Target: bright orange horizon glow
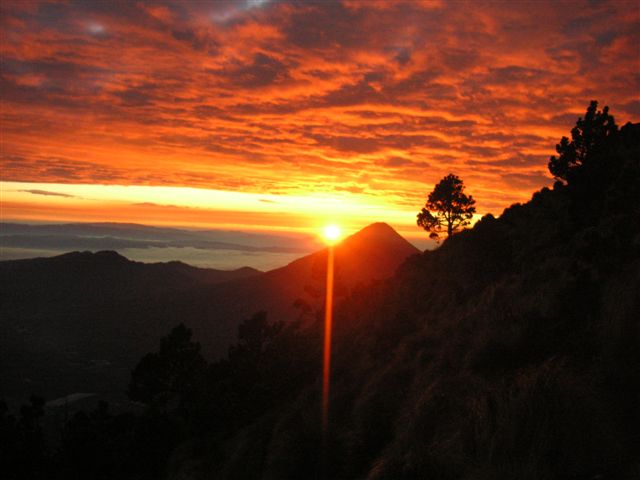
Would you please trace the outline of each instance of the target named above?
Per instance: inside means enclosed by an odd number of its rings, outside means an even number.
[[[279,195],[170,186],[65,184],[10,182],[0,182],[1,221],[64,222],[111,222],[136,223],[163,226],[230,229],[234,230],[296,232],[316,235],[330,222],[340,222],[342,232],[352,233],[372,223],[385,221],[401,232],[421,235],[415,228],[415,209],[391,204],[380,198],[346,192],[330,194],[318,192]]]

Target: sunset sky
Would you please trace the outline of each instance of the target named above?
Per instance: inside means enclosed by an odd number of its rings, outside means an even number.
[[[552,183],[546,164],[561,136],[568,133],[593,98],[609,106],[619,124],[640,120],[640,1],[471,2],[297,1],[241,0],[237,1],[155,2],[70,1],[66,2],[2,1],[1,136],[1,221],[97,221],[305,232],[331,220],[350,231],[376,221],[386,221],[406,235],[426,235],[415,226],[415,216],[438,179],[451,172],[460,176],[477,201],[478,213],[499,213],[512,203],[527,200],[535,190]]]

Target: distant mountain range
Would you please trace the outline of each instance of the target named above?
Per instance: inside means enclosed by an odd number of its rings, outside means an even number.
[[[90,223],[44,224],[0,223],[0,260],[9,260],[42,256],[51,256],[72,251],[116,250],[132,259],[149,262],[180,260],[193,265],[228,269],[246,265],[256,266],[261,269],[268,269],[287,263],[304,254],[312,252],[320,247],[318,240],[311,235],[291,233],[284,234],[219,230],[194,230],[121,223]]]
[[[0,395],[17,402],[32,393],[39,393],[51,399],[81,391],[106,394],[124,391],[130,370],[144,353],[153,349],[170,328],[182,322],[194,330],[195,336],[210,357],[223,356],[235,339],[238,323],[259,310],[266,310],[272,320],[292,320],[304,315],[315,315],[322,309],[327,255],[325,249],[296,260],[284,267],[263,273],[251,268],[226,271],[193,267],[180,262],[146,264],[132,261],[113,251],[75,252],[53,257],[0,262],[0,315],[3,333],[0,343],[0,372],[3,379]],[[389,277],[404,260],[419,251],[385,223],[374,224],[347,238],[336,247],[336,296],[340,298],[359,286]],[[109,225],[91,227],[102,233],[123,227]],[[17,235],[30,229],[13,225],[8,229]],[[138,231],[142,237],[145,228],[127,226],[127,232]],[[80,227],[69,226],[69,234],[78,229],[87,234],[87,225]],[[39,232],[48,232],[46,225]],[[57,226],[48,228],[60,232]]]

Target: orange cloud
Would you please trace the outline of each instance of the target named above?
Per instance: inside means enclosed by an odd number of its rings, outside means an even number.
[[[442,2],[283,2],[250,0],[235,2],[168,2],[156,7],[130,2],[115,7],[107,2],[2,2],[2,181],[178,186],[295,196],[314,192],[361,195],[388,202],[389,208],[419,209],[432,185],[450,171],[461,176],[478,202],[479,211],[497,213],[511,203],[527,199],[532,191],[551,182],[545,165],[561,135],[566,135],[592,98],[609,105],[619,121],[640,120],[639,10],[627,2],[539,2],[515,4]]]

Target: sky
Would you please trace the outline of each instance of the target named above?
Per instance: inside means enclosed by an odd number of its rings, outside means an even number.
[[[331,220],[352,231],[375,221],[386,221],[407,236],[427,235],[415,226],[415,217],[435,184],[449,172],[459,175],[477,202],[478,214],[498,214],[511,203],[527,201],[533,192],[552,183],[546,164],[561,136],[566,135],[592,99],[609,106],[619,124],[640,120],[640,1],[517,1],[513,2],[411,1],[271,1],[267,0],[147,2],[87,1],[45,2],[1,2],[1,138],[0,215],[3,221],[101,221],[273,231],[310,231]]]

